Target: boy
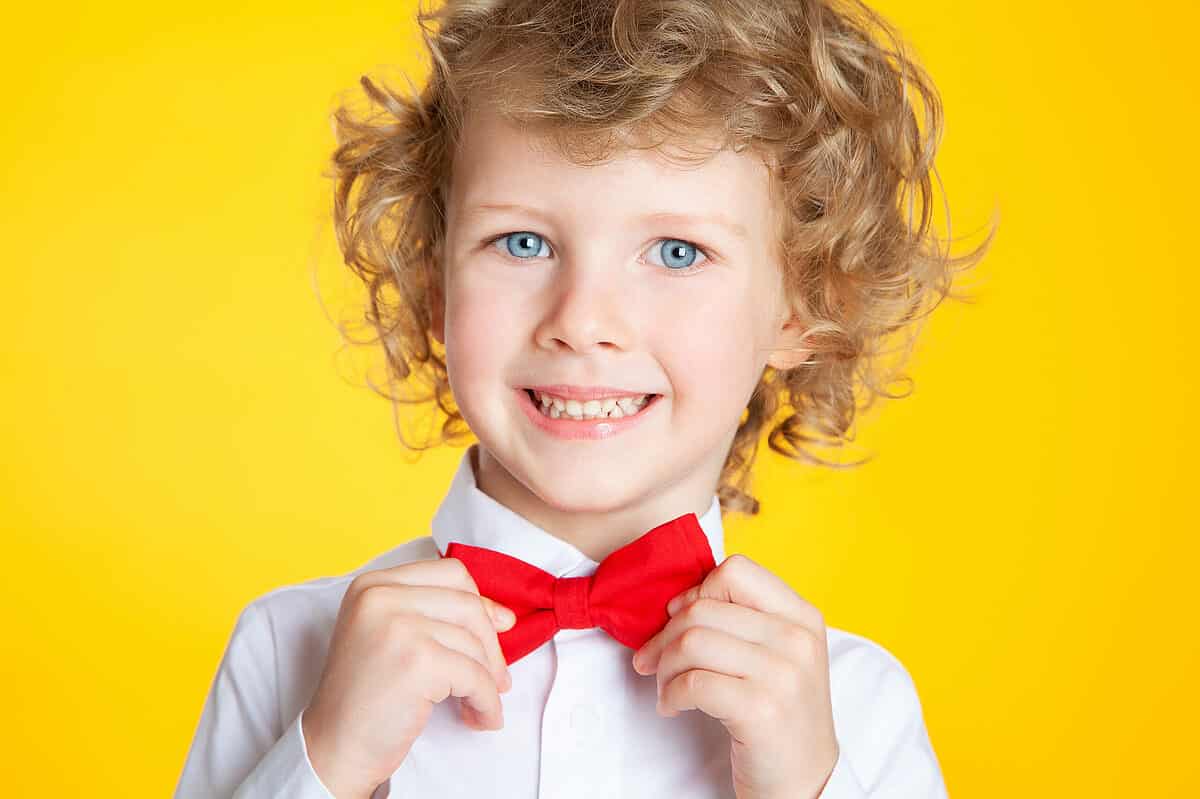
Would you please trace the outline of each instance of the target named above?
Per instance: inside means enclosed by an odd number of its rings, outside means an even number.
[[[879,45],[871,33],[890,30],[864,6],[805,3],[450,3],[419,20],[442,22],[426,39],[436,68],[420,98],[407,99],[362,82],[390,118],[361,121],[339,110],[335,218],[342,252],[370,289],[370,313],[396,381],[430,385],[449,443],[474,435],[427,536],[411,540],[348,574],[281,588],[253,601],[240,616],[212,687],[175,797],[508,796],[737,797],[741,799],[946,796],[913,682],[900,662],[875,642],[825,626],[820,612],[774,575],[741,554],[725,557],[721,513],[758,511],[745,486],[761,431],[770,424],[773,449],[810,440],[805,428],[841,440],[854,417],[854,377],[873,389],[877,344],[948,287],[955,260],[944,254],[929,229],[928,202],[941,106],[917,65]],[[908,93],[920,96],[926,128],[918,126]]]

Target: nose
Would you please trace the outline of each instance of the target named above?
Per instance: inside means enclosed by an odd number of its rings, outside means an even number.
[[[536,333],[538,344],[549,349],[565,347],[580,353],[587,352],[596,347],[628,348],[631,331],[629,323],[629,284],[620,267],[599,258],[577,258],[572,261],[563,259],[552,280],[548,310]]]

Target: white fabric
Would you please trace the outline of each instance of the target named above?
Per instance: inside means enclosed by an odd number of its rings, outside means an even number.
[[[498,731],[475,731],[459,720],[456,698],[439,703],[399,769],[371,797],[513,797],[519,799],[662,799],[733,799],[727,734],[720,722],[695,709],[667,719],[656,714],[656,676],[636,674],[630,662],[633,652],[597,628],[560,630],[551,641],[511,665],[513,690],[501,695],[506,726]],[[471,458],[472,445],[465,453],[432,523],[432,534],[406,542],[349,573],[278,588],[250,602],[239,615],[211,685],[175,794],[175,799],[274,799],[332,799],[308,760],[301,715],[316,689],[343,594],[354,575],[440,555],[451,541],[489,547],[520,558],[557,576],[587,576],[599,566],[574,547],[537,527],[477,489]],[[867,638],[828,627],[832,706],[841,755],[819,799],[897,798],[936,799],[947,796],[942,776],[928,737],[918,696],[908,672],[892,654]],[[724,533],[717,495],[700,520],[718,565],[724,560]]]

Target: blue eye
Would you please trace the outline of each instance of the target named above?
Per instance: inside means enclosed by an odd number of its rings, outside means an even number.
[[[544,240],[536,234],[526,231],[521,231],[508,234],[499,238],[507,240],[507,248],[509,253],[515,257],[520,258],[534,257],[541,254],[542,249],[546,249]],[[513,241],[518,242],[515,246]]]
[[[676,239],[664,239],[658,249],[663,257],[664,265],[669,267],[674,271],[685,269],[691,266],[695,261],[698,250],[696,246],[684,241]]]

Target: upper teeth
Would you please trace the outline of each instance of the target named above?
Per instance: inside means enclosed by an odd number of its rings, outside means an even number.
[[[558,397],[534,390],[534,393],[540,403],[541,410],[552,418],[567,416],[578,419],[599,418],[619,418],[629,415],[633,415],[645,405],[650,395],[645,395],[582,401]]]

